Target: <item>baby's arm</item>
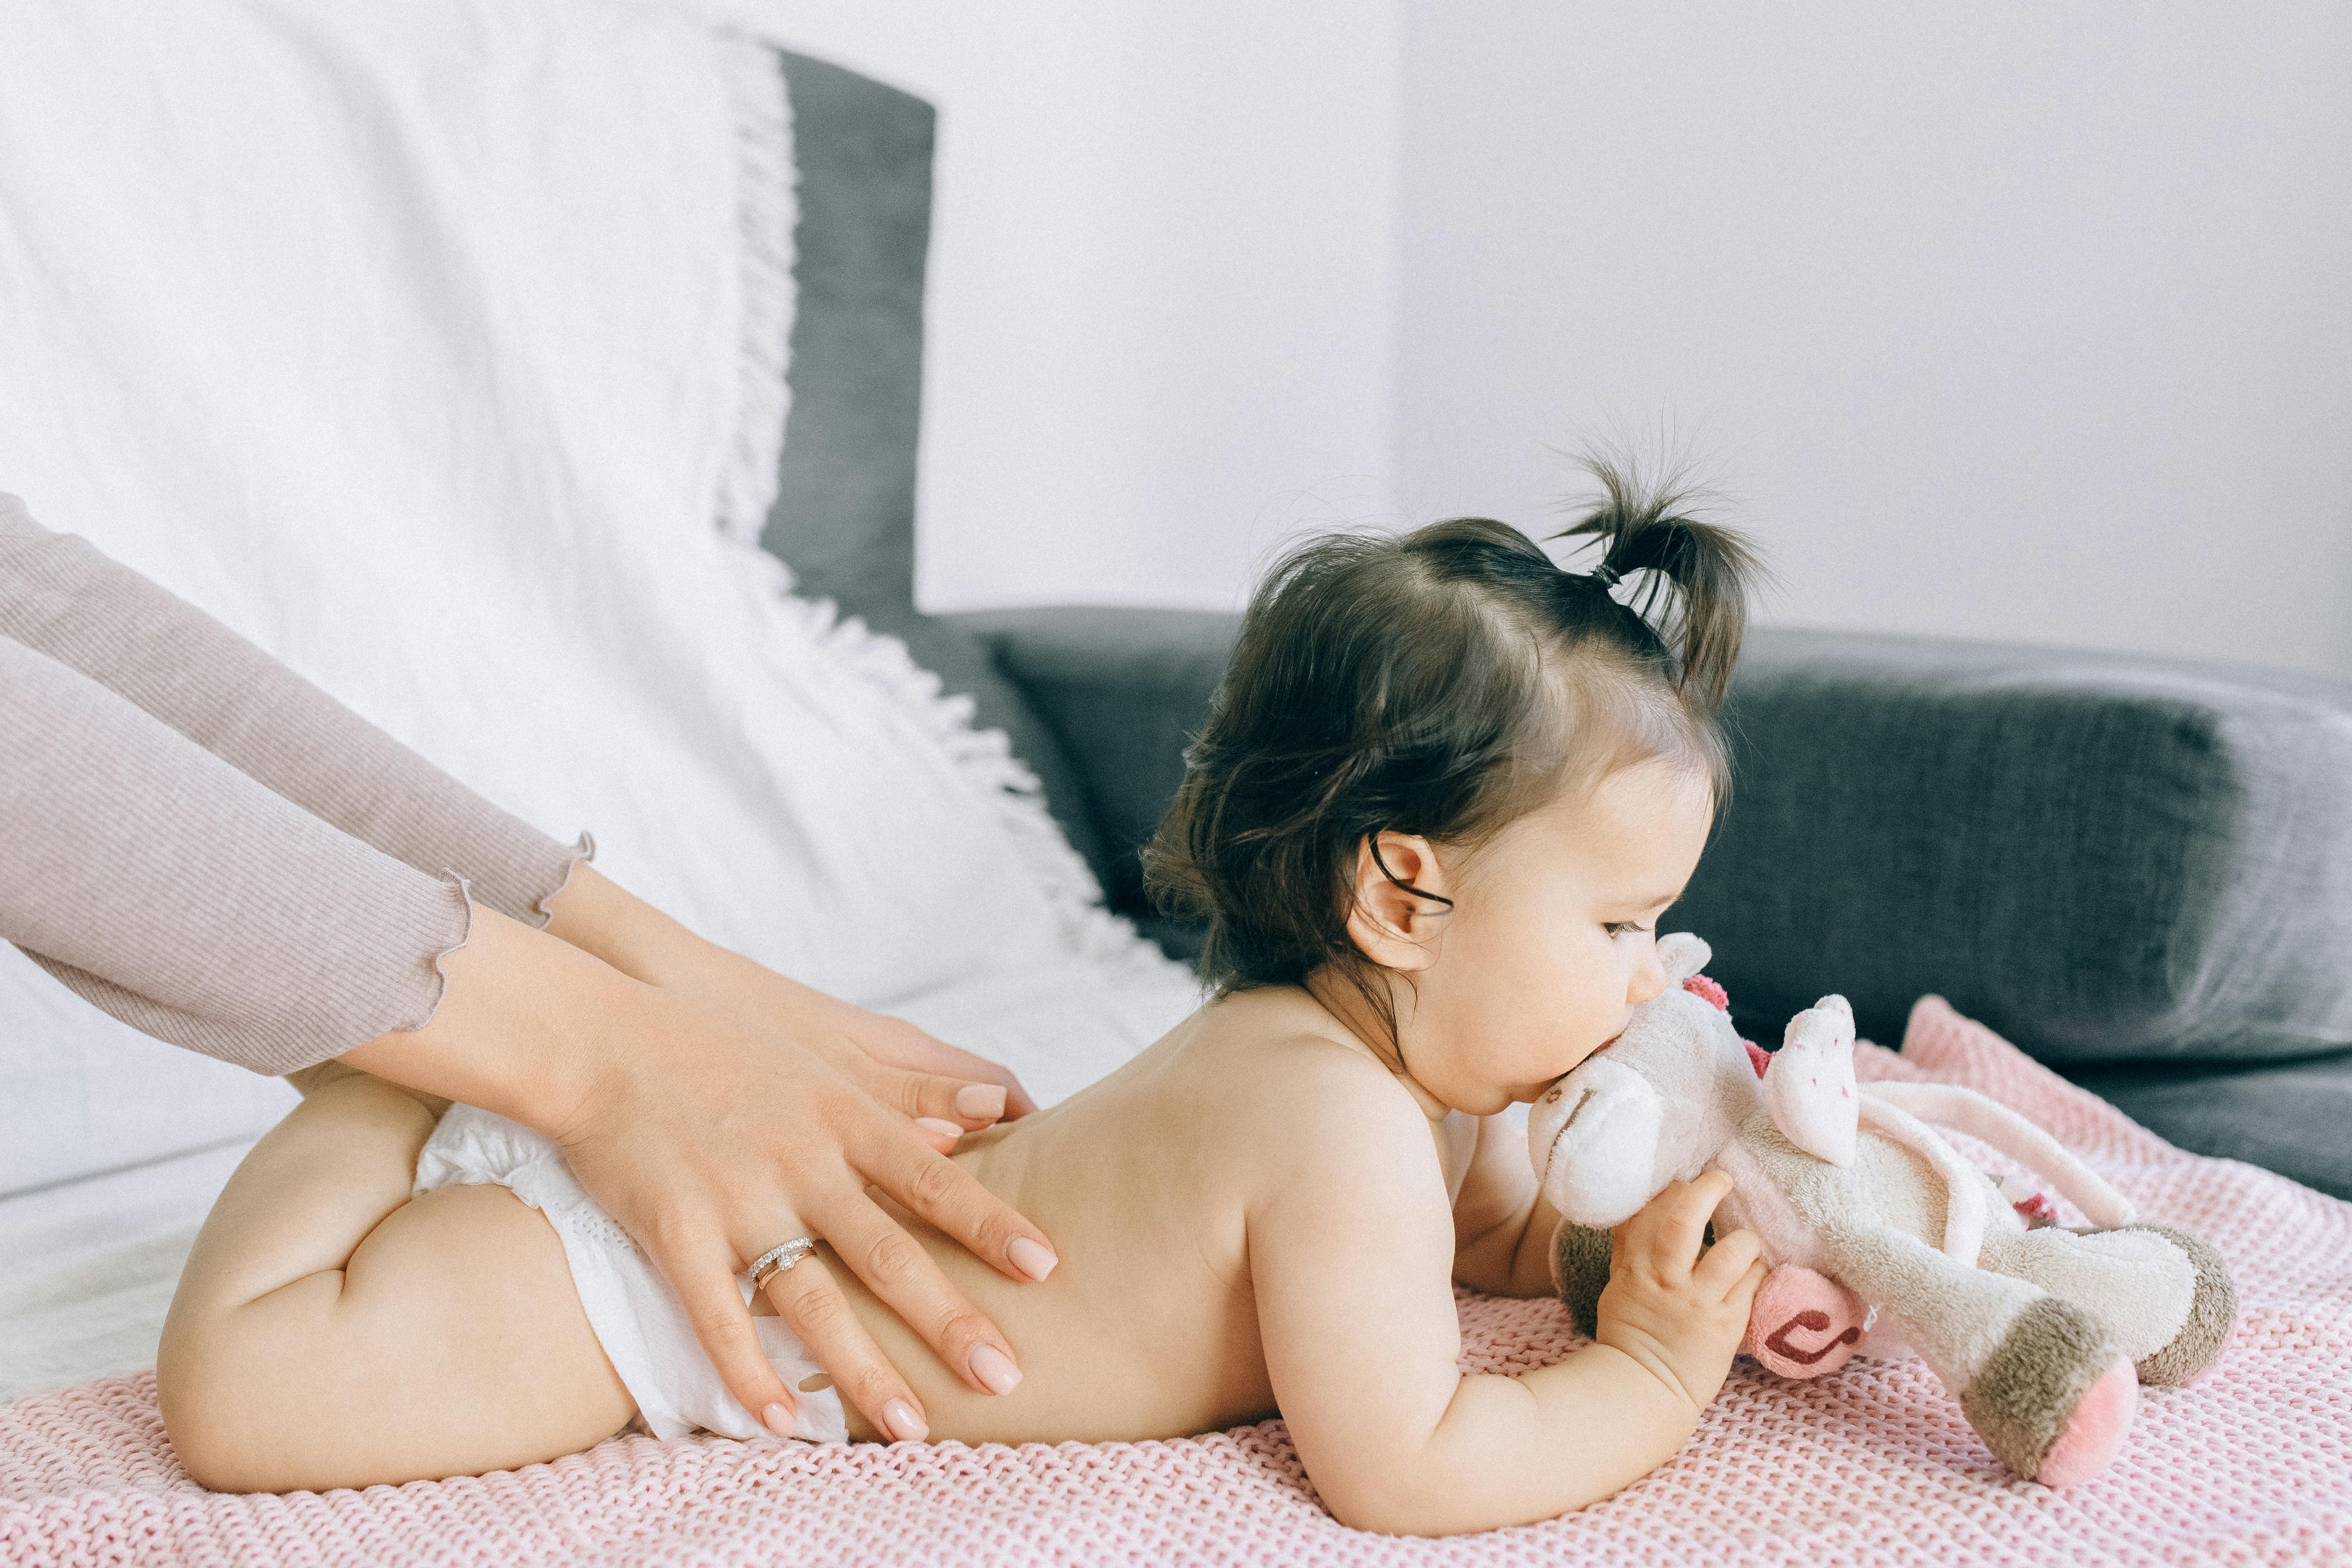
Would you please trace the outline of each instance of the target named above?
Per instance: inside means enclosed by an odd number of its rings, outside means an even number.
[[[1487,1294],[1526,1298],[1547,1296],[1555,1292],[1549,1255],[1561,1215],[1538,1188],[1528,1150],[1525,1127],[1498,1115],[1480,1118],[1472,1163],[1454,1207],[1455,1243],[1454,1278],[1459,1284]]]
[[[1685,1443],[1727,1372],[1758,1279],[1755,1239],[1741,1232],[1700,1256],[1702,1229],[1728,1184],[1717,1176],[1675,1186],[1619,1232],[1617,1270],[1602,1303],[1601,1342],[1555,1365],[1516,1377],[1459,1373],[1459,1331],[1450,1286],[1455,1231],[1422,1112],[1394,1085],[1354,1076],[1342,1092],[1327,1079],[1318,1107],[1312,1127],[1292,1126],[1286,1159],[1272,1162],[1249,1222],[1249,1253],[1265,1354],[1275,1393],[1307,1470],[1338,1519],[1360,1529],[1435,1535],[1543,1520],[1609,1496],[1659,1466]]]

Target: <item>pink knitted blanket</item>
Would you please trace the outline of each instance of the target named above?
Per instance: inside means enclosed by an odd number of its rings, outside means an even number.
[[[1783,1382],[1742,1361],[1691,1443],[1662,1469],[1605,1503],[1546,1524],[1440,1542],[1403,1541],[1343,1530],[1318,1505],[1278,1421],[1194,1439],[1129,1445],[828,1447],[620,1438],[553,1464],[476,1479],[319,1495],[214,1496],[187,1481],[161,1433],[150,1375],[111,1379],[0,1408],[0,1563],[273,1564],[1276,1563],[1958,1564],[2352,1563],[2352,1207],[2254,1168],[2182,1153],[1931,998],[1914,1014],[1902,1055],[1866,1047],[1856,1063],[1864,1076],[1962,1082],[2007,1101],[2082,1152],[2149,1216],[2200,1232],[2225,1252],[2240,1288],[2242,1320],[2219,1368],[2195,1387],[2147,1390],[2127,1447],[2107,1473],[2064,1493],[2014,1479],[1997,1464],[1921,1363],[1861,1363],[1811,1383]],[[1463,1297],[1466,1366],[1507,1370],[1549,1363],[1578,1345],[1557,1304]]]

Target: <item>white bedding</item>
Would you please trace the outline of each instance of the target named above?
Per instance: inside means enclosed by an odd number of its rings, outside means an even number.
[[[152,1366],[159,1333],[183,1262],[210,1205],[252,1142],[242,1138],[214,1147],[0,1199],[0,1402],[100,1376]]]

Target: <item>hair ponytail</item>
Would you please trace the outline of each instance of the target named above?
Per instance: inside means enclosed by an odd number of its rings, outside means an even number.
[[[1691,515],[1706,494],[1670,474],[1655,485],[1645,483],[1631,465],[1591,452],[1582,461],[1603,492],[1601,500],[1581,521],[1553,537],[1595,536],[1601,549],[1593,574],[1604,589],[1640,571],[1653,575],[1622,607],[1649,625],[1675,655],[1676,693],[1696,714],[1711,715],[1720,708],[1744,633],[1746,594],[1761,573],[1754,552],[1740,533]]]

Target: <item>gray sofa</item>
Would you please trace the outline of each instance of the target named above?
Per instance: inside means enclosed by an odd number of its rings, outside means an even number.
[[[1736,752],[1736,791],[1675,924],[1706,935],[1745,1032],[1773,1045],[1786,1018],[1829,990],[1850,996],[1865,1036],[1894,1043],[1915,998],[1934,991],[2185,1148],[2253,1162],[2337,1195],[2352,1198],[2352,683],[2243,667],[1924,639],[1768,630],[1751,637],[1727,717]],[[1180,956],[1197,951],[1197,937],[1145,907],[1135,855],[1181,776],[1181,749],[1205,710],[1236,629],[1231,616],[1090,606],[930,616],[912,600],[914,495],[933,112],[923,101],[821,62],[787,55],[802,180],[793,392],[776,507],[762,542],[792,565],[803,587],[901,637],[1036,769],[1053,809],[1119,909]]]

